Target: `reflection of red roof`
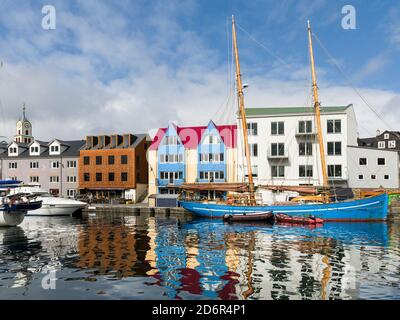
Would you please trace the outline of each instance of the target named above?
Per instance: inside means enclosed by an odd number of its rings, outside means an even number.
[[[208,126],[194,126],[190,127],[176,127],[178,135],[186,149],[195,149],[198,145],[201,140],[203,134],[206,130]],[[237,125],[215,125],[224,143],[227,148],[235,148],[237,141]],[[149,148],[151,150],[157,150],[159,145],[167,130],[167,128],[159,128]]]

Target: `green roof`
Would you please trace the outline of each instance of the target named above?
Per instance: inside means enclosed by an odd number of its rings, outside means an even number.
[[[271,116],[275,115],[294,114],[306,114],[313,113],[314,109],[311,107],[272,107],[268,108],[245,108],[246,116]],[[353,105],[350,105],[344,106],[331,106],[321,107],[321,113],[334,113],[343,112]]]

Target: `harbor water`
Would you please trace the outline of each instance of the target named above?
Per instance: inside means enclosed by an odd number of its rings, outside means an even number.
[[[275,225],[240,223],[228,224],[221,221],[171,217],[143,213],[136,215],[94,212],[87,217],[80,218],[64,217],[27,217],[19,227],[0,229],[0,299],[225,299],[229,300],[294,299],[400,299],[400,223],[327,223],[320,227]]]

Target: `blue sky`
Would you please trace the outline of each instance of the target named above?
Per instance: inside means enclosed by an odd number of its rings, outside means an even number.
[[[5,136],[12,137],[21,104],[26,102],[36,137],[42,139],[60,138],[67,139],[83,137],[87,134],[122,132],[144,132],[149,129],[167,125],[171,119],[185,125],[207,124],[210,118],[220,123],[233,121],[234,101],[232,94],[232,71],[230,63],[230,18],[233,13],[240,27],[237,32],[243,76],[249,87],[246,91],[246,106],[310,105],[310,77],[306,27],[307,18],[311,20],[313,31],[340,65],[356,88],[383,117],[385,121],[379,121],[355,93],[314,39],[315,54],[322,104],[331,105],[354,103],[361,135],[373,135],[376,129],[396,129],[400,102],[399,74],[400,66],[400,3],[392,0],[382,1],[278,1],[201,0],[173,1],[112,1],[92,0],[48,1],[2,0],[0,4],[0,58],[4,64],[0,71],[0,128]],[[56,9],[56,30],[43,30],[41,26],[42,6],[52,4]],[[356,10],[356,30],[344,30],[341,25],[342,6],[352,4]]]

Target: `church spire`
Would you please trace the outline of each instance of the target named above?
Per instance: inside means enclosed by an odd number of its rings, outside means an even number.
[[[26,105],[24,102],[23,107],[23,116],[22,121],[26,121],[27,120],[26,117],[26,112],[25,114],[26,110]]]

